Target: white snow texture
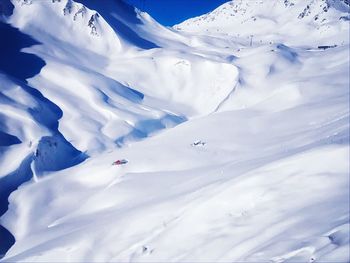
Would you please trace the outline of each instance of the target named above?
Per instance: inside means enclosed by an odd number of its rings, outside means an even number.
[[[203,16],[190,19],[171,28],[162,26],[147,14],[129,6],[121,0],[96,1],[90,0],[12,0],[14,14],[2,20],[39,42],[20,51],[40,57],[45,63],[40,72],[22,82],[0,71],[0,130],[18,138],[20,143],[0,147],[0,179],[13,180],[14,174],[31,177],[8,196],[9,205],[0,222],[16,239],[0,262],[270,262],[349,262],[349,0],[232,0]],[[111,165],[118,159],[128,160],[124,165]]]

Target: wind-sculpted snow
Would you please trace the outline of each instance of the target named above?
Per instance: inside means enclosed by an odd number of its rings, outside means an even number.
[[[80,2],[84,4],[97,11],[106,21],[120,37],[124,40],[137,47],[144,49],[148,49],[160,47],[154,43],[146,39],[145,39],[132,29],[138,25],[136,24],[142,24],[142,20],[138,19],[137,14],[133,7],[127,4],[122,1],[115,0],[109,1],[99,2],[92,0],[81,0],[77,2]]]
[[[25,53],[19,51],[23,48],[31,46],[39,43],[27,35],[22,33],[17,29],[8,24],[4,23],[0,21],[0,35],[7,41],[1,41],[0,44],[1,55],[0,66],[0,72],[19,79],[25,82],[25,79],[33,76],[40,72],[40,69],[46,64],[43,60],[36,56],[32,54]],[[18,65],[26,65],[22,67]]]
[[[58,120],[62,115],[61,110],[54,104],[42,96],[40,92],[26,84],[26,78],[31,77],[40,72],[40,70],[45,64],[43,60],[34,55],[21,52],[21,48],[30,46],[38,43],[12,26],[0,22],[0,29],[1,35],[5,36],[7,41],[1,43],[1,55],[2,59],[0,64],[1,96],[1,124],[0,137],[1,141],[0,146],[1,167],[0,176],[0,214],[2,215],[6,210],[10,193],[17,189],[18,186],[32,178],[33,174],[31,163],[36,164],[35,172],[39,174],[48,170],[60,170],[82,162],[86,157],[68,143],[58,131]],[[42,154],[40,158],[34,157],[35,152],[41,150],[42,141],[46,138],[50,138],[51,135],[58,136],[60,139],[55,146],[62,149],[60,155],[55,154],[53,147]],[[13,237],[0,225],[0,237],[2,244],[0,247],[0,254],[5,253],[8,248],[13,244]],[[39,141],[37,151],[33,145]],[[48,160],[50,155],[54,156],[53,160]]]
[[[210,23],[197,18],[183,22],[181,32],[163,27],[146,14],[119,1],[55,1],[15,0],[13,15],[5,21],[41,43],[22,50],[41,58],[46,64],[26,81],[16,79],[7,72],[1,75],[0,155],[1,187],[1,208],[6,212],[1,218],[1,223],[16,239],[7,238],[5,262],[31,261],[121,262],[349,262],[349,256],[349,44],[347,38],[349,27],[342,18],[346,13],[346,1],[310,1],[310,5],[297,1],[256,1],[227,3],[204,17],[215,19]],[[224,14],[237,10],[231,22]],[[241,33],[233,35],[232,21]],[[253,13],[256,19],[244,21]],[[18,183],[27,182],[16,190]],[[216,27],[228,32],[216,32]],[[251,29],[256,30],[252,39]]]
[[[231,91],[237,80],[237,69],[233,65],[205,58],[200,55],[184,53],[182,51],[162,49],[140,50],[135,43],[124,38],[118,30],[114,31],[105,21],[103,16],[114,1],[109,1],[101,6],[100,14],[101,26],[99,36],[93,35],[86,31],[85,24],[71,17],[76,9],[82,8],[82,4],[72,2],[72,7],[66,16],[63,11],[68,2],[50,2],[33,1],[28,6],[15,1],[16,7],[10,21],[19,26],[25,23],[27,31],[43,43],[30,49],[45,60],[46,65],[40,74],[29,81],[60,108],[64,113],[60,121],[59,129],[74,146],[91,154],[112,148],[131,139],[144,138],[159,129],[176,125],[191,116],[213,112],[221,102]],[[125,4],[117,3],[116,11],[129,29],[132,30],[131,23],[149,24],[153,26],[156,22],[152,20],[145,20],[141,23],[136,13],[131,7],[127,8]],[[56,38],[66,27],[81,31],[67,41],[64,35],[58,45]],[[41,20],[50,15],[50,31]],[[142,123],[151,123],[157,129],[144,127]],[[30,13],[35,11],[43,16],[29,17]],[[118,16],[113,13],[106,15],[108,20]],[[85,6],[86,13],[91,14],[96,12]],[[81,45],[81,39],[85,39],[89,45]],[[122,43],[116,48],[111,48],[115,42]],[[177,43],[176,39],[167,42]],[[173,101],[169,106],[168,100]],[[173,44],[176,48],[180,45]]]

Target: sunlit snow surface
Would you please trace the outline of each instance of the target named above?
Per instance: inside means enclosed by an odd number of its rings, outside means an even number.
[[[18,63],[0,63],[0,207],[5,213],[0,222],[17,240],[1,261],[146,262],[349,262],[349,124],[349,11],[346,1],[251,1],[236,1],[224,5],[206,16],[189,20],[172,28],[164,28],[149,16],[119,1],[60,1],[13,0],[14,10],[1,29],[16,37],[19,46],[5,45]],[[111,165],[119,158],[129,162],[122,166]],[[7,197],[11,193],[7,212]]]

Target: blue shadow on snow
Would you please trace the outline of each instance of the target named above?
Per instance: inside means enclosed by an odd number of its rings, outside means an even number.
[[[20,51],[23,48],[32,46],[40,43],[36,41],[28,35],[21,33],[18,29],[13,27],[10,25],[0,21],[0,34],[1,38],[0,45],[0,71],[8,75],[23,81],[39,73],[42,67],[45,66],[45,61],[38,57],[32,54],[25,53]]]
[[[121,0],[105,0],[101,1],[91,0],[76,0],[76,2],[80,2],[89,8],[97,11],[107,22],[111,26],[115,32],[125,40],[142,49],[146,49],[159,48],[159,46],[152,42],[144,38],[139,35],[129,26],[126,24],[128,23],[136,25],[143,22],[138,18],[134,8],[130,5]],[[122,18],[120,15],[117,14],[122,14]],[[124,22],[127,21],[127,23]]]
[[[127,134],[116,139],[115,143],[120,147],[121,147],[128,141],[130,141],[142,139],[148,137],[152,134],[158,131],[166,128],[173,127],[177,125],[186,121],[187,119],[186,118],[182,116],[178,116],[170,114],[166,114],[165,116],[160,119],[149,119],[140,121],[136,124],[131,132]]]
[[[12,82],[16,84],[29,94],[36,102],[34,108],[27,108],[28,112],[37,123],[47,128],[51,131],[52,136],[48,136],[42,137],[39,141],[36,152],[30,154],[24,159],[16,170],[6,175],[0,179],[0,216],[4,214],[8,208],[8,199],[11,193],[17,189],[22,184],[30,180],[34,176],[30,165],[34,161],[35,170],[38,174],[51,171],[58,171],[75,165],[84,161],[88,156],[73,147],[62,135],[58,130],[58,120],[62,117],[63,113],[59,107],[45,97],[37,90],[27,85],[26,79],[34,76],[39,73],[43,66],[45,66],[45,61],[34,55],[21,52],[22,48],[29,47],[40,43],[10,25],[0,21],[0,35],[2,39],[0,42],[0,73],[4,73]],[[0,155],[6,151],[7,147],[21,142],[17,137],[7,133],[4,117],[0,115]],[[1,259],[15,242],[15,239],[9,231],[0,224],[0,257]],[[0,92],[0,102],[7,104],[9,103],[16,104],[16,101]],[[5,1],[1,0],[0,13],[0,20],[4,13],[4,4],[8,4],[8,0]],[[11,15],[13,6],[9,5],[6,14]]]

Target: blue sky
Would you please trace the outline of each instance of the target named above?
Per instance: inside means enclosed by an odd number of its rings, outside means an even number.
[[[126,0],[127,2],[148,13],[155,19],[162,24],[167,26],[171,26],[175,24],[179,23],[189,18],[204,14],[214,9],[224,3],[230,0]]]

